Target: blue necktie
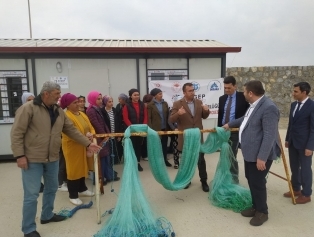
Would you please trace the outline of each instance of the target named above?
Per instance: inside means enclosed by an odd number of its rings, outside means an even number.
[[[295,118],[298,113],[300,109],[300,107],[302,103],[300,102],[296,102],[298,103],[297,108],[295,112],[294,116]]]

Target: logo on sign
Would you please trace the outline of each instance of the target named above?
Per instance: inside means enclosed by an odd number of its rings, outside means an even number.
[[[221,88],[221,84],[218,80],[214,80],[212,81],[208,84],[207,89],[209,91],[219,91]]]
[[[200,84],[197,82],[192,82],[193,88],[194,86],[194,91],[196,92],[200,90]]]
[[[182,97],[182,96],[178,94],[176,94],[172,96],[172,102],[175,102],[183,98]]]
[[[157,89],[158,88],[161,87],[160,83],[153,83]]]
[[[181,89],[181,84],[180,83],[176,81],[176,82],[173,83],[171,87],[172,90],[176,93],[178,93]]]

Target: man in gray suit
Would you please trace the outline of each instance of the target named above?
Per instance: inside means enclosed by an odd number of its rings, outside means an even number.
[[[239,141],[244,159],[245,165],[245,175],[248,181],[249,186],[252,198],[252,207],[242,211],[241,214],[246,217],[254,217],[250,220],[250,224],[254,226],[259,226],[268,220],[268,212],[267,201],[266,182],[265,178],[273,162],[280,154],[280,149],[278,135],[278,131],[279,111],[275,104],[268,98],[264,95],[265,91],[261,82],[259,81],[250,81],[244,84],[244,95],[250,106],[244,116],[238,119],[234,120],[223,126],[226,129],[240,127],[239,132]]]

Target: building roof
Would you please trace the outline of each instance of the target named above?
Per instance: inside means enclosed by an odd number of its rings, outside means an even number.
[[[232,47],[214,40],[143,40],[99,39],[0,39],[0,53],[227,53],[231,52],[233,53],[241,51],[241,47]]]

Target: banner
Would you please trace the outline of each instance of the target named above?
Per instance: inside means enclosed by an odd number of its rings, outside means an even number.
[[[163,93],[163,99],[168,103],[169,107],[172,107],[174,101],[183,98],[183,93],[182,88],[185,83],[192,83],[194,87],[195,93],[195,98],[202,100],[203,104],[208,105],[211,113],[207,119],[214,118],[218,118],[219,97],[224,94],[223,78],[218,79],[214,79],[191,80],[180,80],[176,81],[168,80],[155,80],[149,81],[149,91],[155,88],[159,88]]]

